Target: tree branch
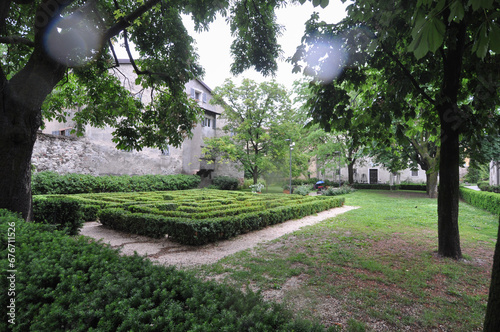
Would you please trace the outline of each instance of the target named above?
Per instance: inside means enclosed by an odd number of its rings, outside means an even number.
[[[416,80],[411,73],[395,55],[390,51],[389,51],[384,43],[381,43],[383,49],[386,54],[400,67],[403,72],[410,80],[412,84],[422,96],[425,99],[435,106],[436,102],[433,98],[429,96]]]
[[[109,39],[117,35],[133,24],[134,21],[141,16],[150,9],[162,0],[150,0],[145,2],[142,6],[138,7],[135,11],[120,19],[117,23],[112,26],[105,32],[104,37],[105,40]]]
[[[27,38],[20,36],[0,36],[0,44],[22,44],[30,47],[34,47],[35,45],[35,43],[31,40]]]

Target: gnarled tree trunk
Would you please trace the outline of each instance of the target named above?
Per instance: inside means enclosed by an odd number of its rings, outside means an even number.
[[[33,116],[25,118],[19,118],[15,116],[21,106],[13,101],[4,91],[1,98],[0,111],[0,175],[0,207],[21,213],[24,219],[31,220],[32,216],[31,209],[31,157],[36,137],[36,133],[40,123],[40,116]]]
[[[37,133],[41,123],[41,107],[44,100],[62,78],[67,68],[50,59],[43,50],[43,46],[39,46],[35,51],[24,68],[9,80],[2,78],[0,96],[0,208],[5,208],[12,211],[21,213],[24,219],[32,220],[31,199],[31,158]]]

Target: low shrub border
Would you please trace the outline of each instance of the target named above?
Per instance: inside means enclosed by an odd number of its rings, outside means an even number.
[[[7,291],[0,292],[0,302],[8,303],[15,298],[15,325],[8,322],[8,305],[1,306],[0,313],[4,318],[0,322],[0,330],[27,331],[223,331],[325,331],[324,327],[310,321],[294,320],[291,312],[276,304],[265,302],[258,294],[248,293],[211,282],[202,281],[187,273],[175,269],[158,266],[139,256],[120,256],[116,250],[91,241],[85,237],[70,237],[58,231],[46,232],[47,225],[26,222],[11,212],[0,210],[0,232],[6,235],[13,224],[16,232],[16,252],[15,297]],[[2,289],[8,290],[10,279],[5,278],[5,271],[9,270],[7,259],[1,259],[0,267],[4,272],[0,282]],[[7,257],[7,244],[0,248],[2,257]]]
[[[115,176],[94,176],[87,174],[79,174],[73,173],[61,175],[57,173],[49,171],[34,173],[32,177],[32,195],[55,194],[101,193],[104,192],[128,192],[151,191],[182,190],[197,188],[201,180],[199,176],[195,175],[186,175],[182,174],[174,175],[141,175],[131,176],[127,175]]]
[[[460,187],[460,197],[467,203],[476,207],[484,209],[494,214],[500,215],[500,194],[495,193],[478,191],[468,188]]]
[[[407,190],[426,191],[426,185],[424,184],[407,184],[409,183],[403,184],[394,185],[384,184],[371,184],[359,183],[355,183],[351,186],[356,189],[367,189],[388,190]]]
[[[387,190],[399,190],[399,185],[392,185],[392,186],[388,184],[370,184],[358,183],[354,183],[352,186],[353,188],[358,189],[368,189]]]

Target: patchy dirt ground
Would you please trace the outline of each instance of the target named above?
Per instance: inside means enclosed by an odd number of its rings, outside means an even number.
[[[161,239],[154,239],[147,237],[120,232],[104,228],[103,226],[96,222],[86,222],[80,234],[100,240],[114,248],[120,248],[121,252],[126,255],[133,255],[135,251],[140,255],[145,256],[154,261],[160,264],[169,266],[174,265],[178,267],[198,265],[214,263],[224,257],[255,246],[260,243],[275,239],[304,227],[338,215],[358,207],[347,206],[343,206],[318,213],[318,214],[295,220],[291,220],[281,224],[271,226],[264,229],[241,235],[235,238],[201,246],[191,246],[179,244],[168,239],[168,237]]]

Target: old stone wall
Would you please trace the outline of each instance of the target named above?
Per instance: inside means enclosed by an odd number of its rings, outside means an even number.
[[[111,146],[99,145],[94,143],[86,137],[78,137],[56,136],[48,134],[39,133],[33,150],[32,163],[38,171],[54,171],[61,174],[70,173],[76,173],[98,175],[118,175],[127,174],[131,175],[154,174],[180,174],[182,170],[182,162],[179,151],[170,151],[170,155],[162,155],[160,150],[146,149],[139,152],[127,152],[118,150]]]

